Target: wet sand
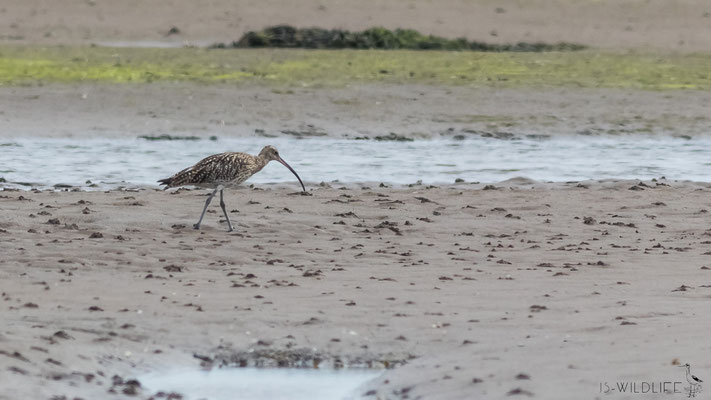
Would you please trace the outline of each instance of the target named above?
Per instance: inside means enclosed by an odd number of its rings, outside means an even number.
[[[429,138],[478,135],[492,137],[570,135],[620,135],[629,134],[695,136],[708,135],[711,122],[708,111],[711,106],[711,91],[649,91],[629,89],[616,89],[451,87],[408,84],[394,85],[354,84],[344,88],[292,88],[288,90],[259,86],[177,84],[117,85],[84,83],[72,85],[52,85],[37,87],[10,87],[0,89],[0,141],[19,137],[128,137],[170,135],[178,136],[223,137],[263,136],[268,144],[269,137],[282,136],[310,137],[317,136],[346,138],[386,136],[392,133],[409,138]]]
[[[601,381],[686,381],[676,364],[690,362],[699,376],[710,370],[711,348],[698,334],[709,329],[704,310],[711,294],[708,184],[664,181],[653,182],[621,181],[546,184],[518,179],[490,186],[463,184],[446,187],[372,188],[311,187],[309,197],[297,194],[294,187],[228,190],[226,202],[237,231],[227,234],[217,204],[210,208],[200,232],[191,228],[204,202],[206,191],[27,192],[0,191],[0,232],[3,329],[0,333],[0,398],[106,398],[110,392],[147,399],[150,395],[129,381],[144,372],[179,366],[219,365],[226,360],[248,365],[277,363],[289,357],[310,363],[315,356],[330,364],[395,366],[362,391],[366,398],[394,399],[505,398],[518,395],[549,399],[597,398]]]

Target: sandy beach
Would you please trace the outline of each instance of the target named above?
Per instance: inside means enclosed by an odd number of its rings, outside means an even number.
[[[306,176],[308,195],[299,194],[297,184],[249,186],[226,191],[226,201],[236,232],[228,233],[218,205],[213,203],[199,232],[193,229],[208,191],[149,187],[127,191],[15,190],[0,183],[0,353],[0,399],[167,399],[139,385],[142,374],[174,368],[215,368],[223,366],[324,366],[370,367],[384,372],[357,393],[364,399],[474,399],[681,398],[688,383],[680,366],[689,362],[700,379],[711,380],[711,347],[706,339],[708,301],[711,294],[710,183],[666,180],[539,182],[522,177],[506,181],[403,187],[355,182],[321,184],[318,176]],[[709,90],[647,90],[619,87],[535,86],[380,84],[369,82],[320,87],[174,82],[124,84],[39,82],[0,86],[0,144],[19,138],[131,138],[143,135],[244,137],[315,136],[346,138],[394,134],[424,140],[467,132],[487,137],[541,135],[638,135],[692,138],[709,135]],[[7,46],[170,46],[232,41],[246,31],[280,23],[328,28],[362,29],[380,25],[493,43],[571,41],[613,53],[674,55],[711,52],[709,5],[703,0],[547,1],[306,1],[289,8],[281,1],[188,1],[13,0],[0,5],[0,44]],[[678,382],[674,394],[605,392],[604,388],[622,383]]]
[[[682,380],[674,363],[696,360],[701,369],[711,350],[697,339],[704,323],[703,304],[708,298],[708,184],[622,181],[551,184],[514,180],[485,189],[482,184],[432,188],[310,188],[310,196],[299,195],[294,188],[241,189],[229,192],[227,202],[238,232],[227,233],[216,206],[209,210],[201,232],[192,229],[206,191],[2,192],[3,322],[1,359],[3,398],[47,398],[71,394],[72,398],[104,398],[108,391],[134,390],[120,384],[147,371],[178,365],[220,364],[222,360],[244,360],[248,363],[274,363],[282,352],[350,364],[397,365],[372,384],[376,398],[505,398],[514,393],[546,399],[599,396],[600,382]],[[152,395],[138,390],[142,399]]]

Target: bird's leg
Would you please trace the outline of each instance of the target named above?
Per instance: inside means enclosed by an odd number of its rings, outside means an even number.
[[[219,188],[219,187],[212,192],[206,201],[205,205],[200,218],[198,222],[194,225],[194,229],[198,230],[200,229],[200,225],[203,219],[207,209],[211,201],[215,195]]]
[[[220,205],[222,209],[229,226],[228,232],[232,232],[234,229],[232,225],[225,207],[225,204],[223,198],[223,194],[224,188],[220,188]]]

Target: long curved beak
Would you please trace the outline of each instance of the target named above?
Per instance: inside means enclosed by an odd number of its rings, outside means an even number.
[[[305,187],[302,181],[298,175],[293,168],[289,166],[289,164],[279,157],[277,160],[279,162],[289,169],[297,178],[301,185],[304,192],[306,192]]]

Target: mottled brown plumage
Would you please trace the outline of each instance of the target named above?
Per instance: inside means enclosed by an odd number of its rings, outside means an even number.
[[[166,185],[166,188],[192,185],[202,187],[208,187],[213,188],[221,184],[225,186],[230,185],[238,185],[246,180],[265,166],[268,161],[263,158],[253,156],[249,154],[236,152],[229,152],[212,155],[205,158],[193,166],[187,168],[177,173],[171,177],[158,181]]]
[[[257,156],[239,152],[229,152],[212,155],[203,159],[196,164],[181,171],[170,177],[157,181],[166,188],[185,186],[195,186],[215,189],[207,200],[199,221],[193,226],[198,230],[210,202],[218,190],[220,191],[220,204],[229,226],[229,231],[234,230],[226,211],[223,196],[224,187],[239,185],[266,166],[270,161],[275,160],[287,167],[298,179],[305,192],[305,187],[299,176],[279,155],[278,151],[273,146],[265,146]]]

